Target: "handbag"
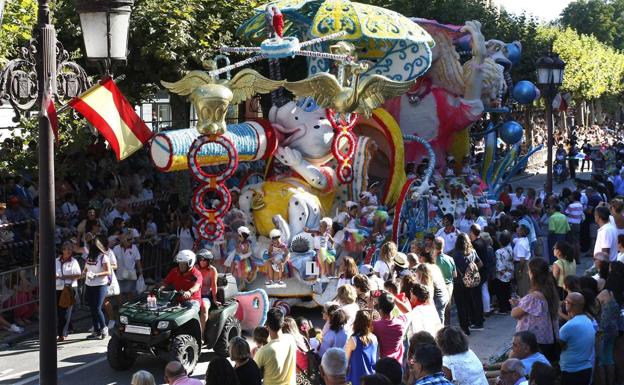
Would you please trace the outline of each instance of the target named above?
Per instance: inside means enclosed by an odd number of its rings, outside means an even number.
[[[110,282],[107,289],[107,297],[116,296],[120,294],[120,288],[115,272],[111,268],[111,275],[109,276]]]
[[[72,286],[64,286],[61,293],[59,298],[58,305],[61,308],[66,309],[74,305],[76,302],[75,296],[71,287]]]

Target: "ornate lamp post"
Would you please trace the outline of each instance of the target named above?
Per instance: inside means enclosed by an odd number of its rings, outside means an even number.
[[[68,61],[69,55],[56,39],[56,32],[51,20],[49,0],[38,0],[39,5],[35,37],[21,49],[21,57],[10,61],[0,72],[0,101],[5,100],[11,104],[16,114],[14,120],[19,121],[20,115],[30,115],[37,102],[41,103],[48,89],[56,99],[71,99],[86,91],[90,85],[86,72],[76,63]],[[55,216],[53,136],[49,121],[45,116],[39,116],[38,158],[39,174],[39,283],[40,303],[39,307],[40,363],[40,385],[58,385],[57,372],[55,262]],[[76,2],[81,20],[88,60],[102,62],[105,74],[110,74],[111,62],[126,60],[127,40],[131,0],[90,0]]]
[[[537,81],[545,100],[545,104],[547,124],[547,176],[546,193],[552,193],[553,189],[553,177],[552,170],[553,166],[552,159],[552,149],[554,144],[553,133],[553,125],[552,102],[557,93],[559,87],[562,83],[565,64],[555,53],[550,53],[539,58],[536,63],[537,71]]]

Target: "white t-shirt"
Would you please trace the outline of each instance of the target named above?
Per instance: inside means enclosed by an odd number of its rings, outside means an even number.
[[[454,250],[457,238],[459,231],[456,229],[450,233],[446,233],[444,228],[440,228],[436,233],[436,237],[440,237],[444,239],[444,248],[443,253],[448,254]]]
[[[385,281],[386,280],[387,280],[390,273],[390,267],[387,262],[384,261],[380,259],[378,260],[377,260],[373,268],[373,271],[379,274],[379,277]]]
[[[70,260],[62,264],[61,265],[60,258],[56,258],[56,276],[63,276],[80,275],[81,271],[80,266],[76,259],[72,257]],[[78,287],[78,279],[60,279],[56,278],[56,290],[62,290],[65,285],[70,285],[73,287]]]
[[[604,225],[598,229],[596,239],[594,250],[594,255],[599,252],[602,252],[602,249],[606,248],[610,248],[609,257],[609,261],[613,262],[617,260],[618,250],[618,244],[617,239],[618,235],[617,230],[613,225],[609,223]]]
[[[462,385],[489,385],[483,369],[483,365],[479,359],[471,349],[463,353],[447,356],[443,356],[443,366],[449,369],[452,375],[453,380],[453,384]]]
[[[515,193],[510,197],[511,199],[511,210],[513,210],[517,208],[517,206],[523,204],[526,198],[524,194],[522,194],[519,198]]]
[[[85,266],[87,271],[96,274],[104,272],[104,264],[110,265],[110,258],[105,254],[99,254],[95,261],[92,261],[87,257]],[[90,279],[87,277],[84,283],[88,286],[97,286],[108,285],[109,281],[107,276],[97,276]]]
[[[527,237],[524,237],[515,239],[514,244],[513,253],[514,261],[529,260],[531,256],[530,245]]]
[[[476,222],[472,219],[468,219],[464,217],[463,218],[459,220],[457,224],[457,228],[462,232],[469,234],[471,226]]]
[[[123,278],[123,271],[132,271],[136,272],[136,261],[141,261],[141,256],[137,246],[133,244],[130,248],[124,248],[120,245],[116,245],[113,249],[113,252],[118,262],[118,276]]]
[[[442,326],[438,313],[435,307],[432,303],[415,306],[408,315],[409,322],[406,333],[408,340],[414,334],[421,331],[425,331],[434,336]]]
[[[177,234],[179,241],[179,250],[193,250],[194,240],[198,238],[198,234],[193,226],[191,229],[183,228],[179,228]],[[191,235],[191,231],[193,232]]]
[[[108,227],[112,226],[114,220],[119,217],[126,221],[130,219],[130,215],[126,212],[122,214],[115,208],[114,210],[109,213],[106,217],[106,223]]]
[[[358,303],[352,303],[345,305],[341,306],[341,308],[345,313],[347,316],[347,321],[345,325],[344,326],[345,331],[349,337],[352,333],[353,324],[356,316],[357,311],[360,310],[358,305],[356,304]]]

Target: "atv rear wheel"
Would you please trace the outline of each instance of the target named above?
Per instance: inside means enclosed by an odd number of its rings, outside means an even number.
[[[239,320],[233,317],[231,317],[226,320],[223,329],[216,342],[213,349],[216,354],[223,357],[229,357],[229,353],[228,349],[229,341],[236,337],[241,335],[241,328]]]
[[[186,334],[180,334],[173,337],[170,344],[170,351],[172,359],[181,363],[189,374],[192,373],[199,359],[200,353],[200,349],[197,341],[193,336]]]
[[[119,338],[115,336],[112,336],[109,341],[107,348],[107,359],[111,368],[121,371],[127,370],[131,368],[136,360],[136,356],[131,353],[127,345]]]

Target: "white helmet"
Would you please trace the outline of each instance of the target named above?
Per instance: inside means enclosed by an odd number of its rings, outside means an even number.
[[[241,236],[245,234],[245,235],[249,236],[251,233],[250,229],[245,226],[240,226],[237,231],[240,236],[241,234]]]
[[[174,259],[176,263],[187,263],[189,267],[189,269],[194,266],[196,258],[196,256],[194,252],[190,250],[180,250],[176,255]]]
[[[269,237],[272,239],[277,238],[282,236],[281,231],[278,229],[272,229],[269,234]]]
[[[325,217],[320,220],[320,223],[325,223],[328,228],[331,228],[333,224],[333,223],[332,219],[328,217]]]

